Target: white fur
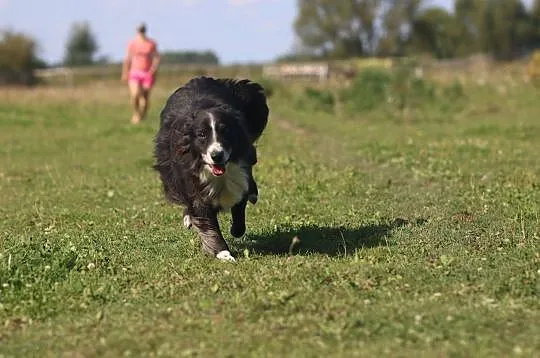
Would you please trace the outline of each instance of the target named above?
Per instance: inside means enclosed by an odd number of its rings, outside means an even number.
[[[237,262],[228,250],[222,250],[224,251],[220,251],[216,256],[216,258],[222,261]]]
[[[185,215],[183,218],[183,223],[185,227],[185,228],[190,229],[192,225],[191,217],[189,215]]]
[[[248,176],[244,168],[238,164],[232,162],[227,164],[225,174],[221,176],[214,176],[209,168],[205,166],[200,174],[200,181],[207,184],[207,192],[206,194],[213,198],[214,202],[213,203],[220,206],[225,210],[229,209],[236,204],[241,201],[248,188]]]
[[[210,125],[212,133],[212,141],[208,147],[206,153],[202,153],[203,160],[208,164],[215,164],[212,159],[211,154],[214,152],[223,152],[225,157],[224,156],[224,161],[227,162],[230,156],[230,153],[224,149],[222,144],[217,141],[217,134],[215,126],[215,119],[212,113],[208,113],[210,120]]]

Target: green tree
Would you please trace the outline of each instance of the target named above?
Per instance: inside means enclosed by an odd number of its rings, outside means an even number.
[[[532,27],[529,15],[522,1],[518,0],[491,0],[487,2],[486,13],[486,28],[485,26],[486,38],[488,41],[487,50],[498,58],[503,59],[511,59],[520,53],[520,51],[529,46]]]
[[[378,40],[378,45],[377,54],[387,56],[404,55],[406,45],[410,42],[413,32],[413,27],[415,20],[421,11],[423,4],[423,0],[397,0],[395,1],[387,1],[383,3],[382,11],[380,11],[383,28]]]
[[[455,0],[454,12],[461,41],[457,49],[457,55],[467,55],[472,53],[481,52],[489,53],[500,59],[511,59],[518,55],[524,50],[530,47],[533,40],[534,26],[531,17],[524,4],[521,0]]]
[[[363,12],[361,19],[357,14],[358,2],[351,0],[340,1],[326,0],[298,0],[299,13],[295,21],[294,27],[298,36],[305,45],[313,49],[320,55],[331,57],[343,57],[363,55],[369,47],[368,41],[374,31],[370,26],[372,22],[367,13]],[[369,4],[380,2],[375,0]],[[368,2],[362,2],[365,7]]]
[[[5,31],[0,34],[0,84],[35,84],[34,69],[41,68],[46,66],[45,62],[37,57],[37,45],[34,39],[24,34],[10,31]]]
[[[298,0],[299,12],[294,25],[296,33],[304,45],[311,48],[318,55],[337,58],[366,55],[391,54],[398,54],[402,53],[404,43],[411,28],[412,22],[418,11],[422,7],[423,0],[344,0],[340,1],[328,0]]]
[[[455,30],[458,34],[460,40],[456,48],[456,56],[464,56],[475,53],[483,52],[488,50],[488,42],[486,39],[486,5],[488,0],[456,0],[454,3]]]
[[[438,58],[447,58],[459,56],[466,56],[476,53],[489,53],[500,59],[512,59],[540,43],[540,0],[536,0],[532,10],[528,12],[522,0],[455,0],[453,14],[440,8],[424,7],[424,0],[298,0],[299,12],[295,22],[295,31],[302,44],[307,47],[317,56],[338,58],[368,55],[394,56],[417,52],[429,52]]]
[[[460,38],[459,29],[456,19],[451,13],[442,8],[433,7],[425,10],[417,16],[413,23],[413,27],[410,45],[412,52],[425,52],[430,53],[435,57],[440,59],[447,58],[451,58],[456,56],[458,45],[462,39]]]
[[[532,5],[530,14],[531,22],[531,47],[536,48],[540,48],[540,0],[534,0]]]
[[[65,48],[64,65],[69,66],[82,66],[94,64],[94,57],[98,49],[97,41],[95,36],[92,32],[90,26],[86,21],[81,23],[74,23],[71,28]]]
[[[536,21],[540,21],[540,0],[534,0],[531,9],[531,18]]]

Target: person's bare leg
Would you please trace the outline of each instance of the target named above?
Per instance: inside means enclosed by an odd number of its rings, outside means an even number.
[[[139,98],[139,112],[141,120],[143,120],[146,116],[149,105],[149,99],[150,89],[141,88],[141,90]]]
[[[134,125],[140,122],[141,118],[139,99],[141,96],[142,89],[138,82],[130,82],[129,85],[130,94],[131,102],[133,109],[133,113],[131,121]]]

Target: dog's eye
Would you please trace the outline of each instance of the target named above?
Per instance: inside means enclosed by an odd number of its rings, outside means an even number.
[[[206,132],[202,131],[198,131],[200,132],[197,132],[197,136],[200,138],[206,138],[207,136]]]

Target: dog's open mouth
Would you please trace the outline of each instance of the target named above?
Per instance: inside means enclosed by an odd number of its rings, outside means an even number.
[[[226,170],[225,166],[220,165],[216,164],[211,164],[210,167],[211,171],[214,176],[220,176],[224,175]]]

